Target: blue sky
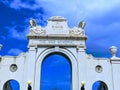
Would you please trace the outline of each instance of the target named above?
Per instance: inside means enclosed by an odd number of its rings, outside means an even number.
[[[120,39],[119,41],[120,35],[119,36],[120,30],[120,11],[119,13],[120,7],[120,0],[91,0],[93,1],[85,0],[0,0],[0,42],[3,46],[2,50],[0,53],[2,55],[17,55],[22,52],[26,52],[27,50],[27,46],[28,42],[26,38],[26,36],[29,31],[29,25],[28,23],[31,17],[36,19],[38,24],[44,27],[47,23],[47,19],[52,16],[58,15],[67,18],[69,26],[71,27],[76,26],[78,25],[79,21],[83,20],[87,23],[85,29],[86,34],[88,37],[86,44],[87,42],[87,53],[93,54],[96,57],[110,57],[109,47],[113,45],[118,46],[116,47],[120,48]],[[118,52],[118,56],[120,56],[120,52]]]

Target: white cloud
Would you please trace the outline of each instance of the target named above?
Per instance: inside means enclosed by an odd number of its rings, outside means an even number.
[[[70,26],[75,26],[80,22],[78,21],[84,19],[98,16],[102,15],[107,12],[111,10],[113,8],[114,8],[120,4],[120,0],[105,0],[107,1],[101,0],[91,0],[93,1],[89,0],[63,0],[65,1],[61,0],[55,0],[47,1],[49,0],[44,0],[45,4],[46,2],[46,5],[43,5],[43,8],[49,12],[48,15],[48,16],[59,15],[66,17],[69,21]],[[40,2],[44,2],[43,1],[43,0],[42,1],[38,0],[36,0],[37,5],[39,5]]]
[[[10,55],[15,55],[13,56],[19,55],[22,51],[23,53],[23,51],[17,48],[13,48],[9,50],[7,54]]]
[[[19,9],[21,4],[21,1],[19,0],[14,0],[10,5],[10,7],[17,9]]]
[[[30,1],[23,2],[20,0],[15,0],[13,1],[12,2],[8,4],[7,2],[7,6],[8,5],[12,8],[16,9],[27,8],[25,9],[36,10],[42,8],[43,8],[45,12],[46,11],[47,14],[45,15],[49,17],[55,15],[60,15],[66,17],[68,20],[69,18],[70,25],[74,26],[74,25],[78,24],[79,20],[84,19],[91,16],[93,17],[93,15],[97,13],[97,17],[98,16],[102,13],[102,14],[105,13],[113,8],[119,5],[120,4],[120,0],[105,0],[107,1],[101,0],[91,0],[93,1],[89,0],[34,0],[34,3],[32,5],[28,3]]]
[[[39,1],[41,0],[36,0],[37,5],[41,5],[39,4],[44,1],[47,5],[44,5],[44,8],[54,13],[63,14],[67,14],[68,12],[72,14],[76,15],[77,12],[77,14],[84,13],[82,14],[90,12],[89,13],[92,11],[92,12],[95,11],[93,12],[100,11],[104,11],[110,9],[115,6],[118,5],[119,5],[120,1],[120,0],[105,0],[107,1],[101,0],[96,0],[98,1],[94,0],[90,1],[92,0],[73,0],[75,1],[71,0],[53,0],[49,1],[47,0]],[[72,13],[73,12],[75,13]]]
[[[32,5],[28,4],[25,2],[21,2],[21,0],[14,0],[10,5],[10,7],[17,9],[25,8],[28,9],[35,10],[41,7],[41,6],[36,4],[36,3]]]
[[[99,10],[105,11],[103,10],[109,9],[117,5],[119,5],[120,1],[118,0],[96,0],[98,1],[94,0],[90,1],[91,0],[85,0],[81,3],[83,3],[83,6],[86,10],[91,11],[92,11],[96,10],[94,11]]]
[[[7,28],[9,32],[8,37],[11,38],[17,39],[20,40],[26,40],[26,36],[28,32],[28,28],[24,27],[24,30],[22,31],[17,31],[16,28],[18,26],[14,26],[12,27],[6,27],[6,30]]]
[[[25,8],[28,9],[35,10],[41,8],[41,6],[44,7],[42,5],[44,4],[41,4],[45,2],[41,2],[33,1],[36,3],[30,4],[28,3],[31,1],[24,1],[24,2],[20,0],[14,0],[12,1],[2,1],[3,3],[10,7],[18,10],[19,9]]]
[[[23,2],[20,0],[13,0],[10,4],[9,2],[4,2],[8,4],[9,3],[9,6],[16,9],[25,8],[35,10],[40,8],[41,7],[45,8],[45,9],[55,13],[63,13],[63,14],[68,12],[72,12],[73,11],[81,13],[82,12],[86,12],[86,13],[90,11],[97,11],[95,10],[99,11],[97,10],[103,11],[107,9],[107,10],[115,6],[120,4],[120,0],[105,0],[107,1],[103,0],[73,0],[75,1],[71,0],[34,0],[34,2],[31,6],[28,2],[31,2],[29,1]],[[74,13],[75,15],[77,14],[75,13]]]

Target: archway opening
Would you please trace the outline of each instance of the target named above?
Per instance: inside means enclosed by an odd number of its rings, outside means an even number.
[[[92,90],[108,90],[108,89],[107,85],[103,82],[102,81],[98,81],[94,83],[92,87]]]
[[[4,84],[3,89],[4,90],[20,90],[20,86],[18,82],[17,81],[12,79],[13,80],[9,80]]]
[[[54,53],[49,55],[43,60],[42,64],[41,77],[40,84],[41,82],[40,86],[40,90],[71,90],[71,86],[72,78],[71,80],[72,76],[71,73],[72,69],[71,68],[71,64],[69,58],[62,54],[56,53],[58,54]]]

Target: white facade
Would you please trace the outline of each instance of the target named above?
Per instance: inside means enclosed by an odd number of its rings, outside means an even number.
[[[101,81],[105,83],[107,85],[108,89],[109,90],[119,90],[120,88],[120,58],[116,57],[116,47],[111,47],[112,58],[94,58],[93,56],[89,55],[86,54],[86,45],[85,40],[86,42],[87,37],[84,32],[84,23],[81,22],[78,27],[70,28],[69,28],[67,24],[67,20],[65,18],[58,16],[53,16],[55,17],[51,17],[48,21],[48,25],[45,27],[37,26],[35,22],[32,22],[31,25],[30,31],[27,37],[29,41],[28,48],[29,48],[27,53],[23,53],[20,55],[16,57],[9,56],[5,56],[0,58],[0,90],[3,90],[3,87],[5,83],[9,80],[13,79],[19,82],[20,86],[20,90],[27,90],[27,83],[30,79],[31,83],[32,81],[31,85],[33,89],[31,90],[40,90],[40,84],[41,66],[43,61],[46,56],[52,53],[61,53],[68,57],[70,59],[72,70],[72,90],[80,90],[81,86],[81,82],[85,81],[85,90],[92,90],[92,88],[93,84],[97,81]]]

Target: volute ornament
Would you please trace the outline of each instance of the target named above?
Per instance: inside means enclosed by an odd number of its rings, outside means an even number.
[[[84,35],[84,30],[80,28],[75,27],[73,28],[70,30],[69,29],[69,34],[72,36],[84,36],[85,34]]]

